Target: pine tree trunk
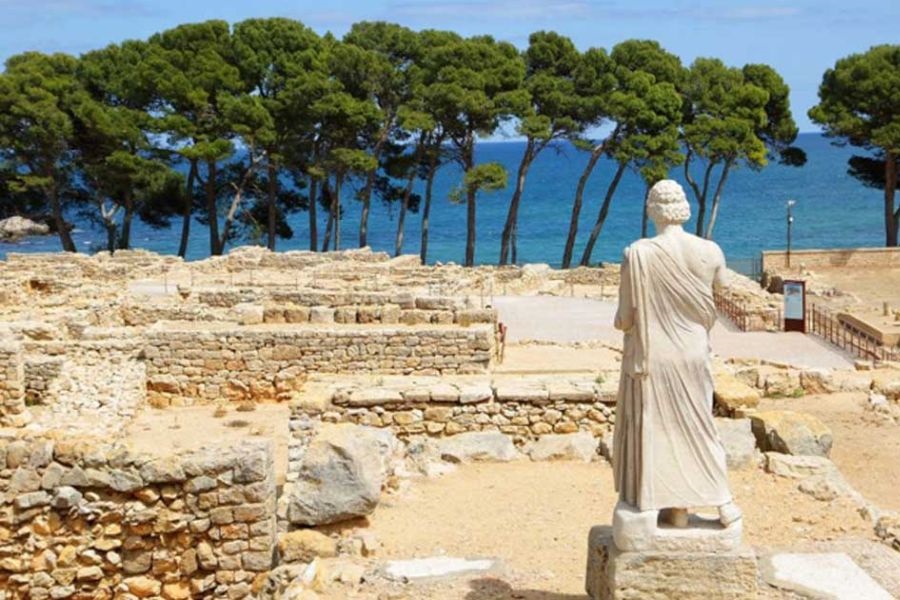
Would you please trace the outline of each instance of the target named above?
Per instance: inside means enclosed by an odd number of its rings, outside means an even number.
[[[267,189],[268,199],[267,246],[269,250],[274,251],[276,244],[276,215],[277,217],[276,204],[278,187],[277,174],[277,167],[272,161],[271,157],[269,157],[267,166],[268,184],[268,191]]]
[[[395,256],[400,256],[402,252],[406,214],[407,214],[409,202],[415,180],[416,170],[412,169],[407,179],[407,182],[402,199],[398,220],[397,231],[395,241]]]
[[[116,249],[117,237],[117,228],[115,223],[107,220],[104,223],[104,228],[106,229],[107,237],[107,249],[110,254],[114,254]]]
[[[310,177],[310,190],[308,198],[309,228],[309,250],[315,253],[318,249],[317,244],[318,240],[317,227],[318,180],[314,177]]]
[[[465,266],[470,267],[474,266],[476,227],[476,190],[473,188],[467,190],[466,195],[467,217],[467,235],[465,259]]]
[[[535,157],[535,142],[533,138],[529,138],[518,169],[515,189],[509,207],[507,217],[502,234],[499,265],[506,265],[508,262],[513,234],[516,228],[517,222],[518,211],[525,185],[525,182],[528,170]]]
[[[183,202],[182,219],[182,227],[181,236],[178,253],[179,257],[184,258],[186,255],[189,239],[191,221],[192,217],[193,199],[193,187],[197,172],[197,160],[191,159],[190,165]]]
[[[627,166],[627,163],[619,163],[614,176],[607,189],[600,211],[585,248],[580,262],[581,266],[589,266],[592,253],[606,220],[613,196]]]
[[[885,152],[885,177],[884,200],[886,235],[886,246],[890,247],[894,247],[898,246],[898,237],[900,237],[900,209],[894,210],[895,196],[898,178],[897,159],[892,152]]]
[[[210,251],[211,255],[221,255],[219,239],[219,233],[217,207],[216,180],[217,168],[217,161],[213,160],[207,160],[206,198],[210,245]]]
[[[49,190],[48,190],[51,206],[52,214],[63,251],[68,252],[78,252],[69,230],[68,225],[64,220],[59,195],[58,188],[52,173],[49,176],[53,179]]]
[[[427,263],[427,257],[429,230],[429,220],[433,189],[433,183],[437,168],[437,159],[432,159],[429,169],[426,181],[424,204],[422,215],[420,251],[420,260],[423,265]]]
[[[359,230],[359,248],[367,246],[368,220],[370,212],[371,196],[377,171],[377,164],[386,141],[390,132],[391,126],[387,125],[380,134],[373,151],[373,157],[376,162],[376,167],[367,173],[366,184],[361,194],[362,206]],[[391,116],[389,123],[394,122]]]
[[[713,168],[716,164],[712,161],[707,167],[704,176],[703,188],[697,196],[698,206],[696,226],[696,236],[704,236],[705,217],[707,204],[707,198],[709,186],[709,182]]]
[[[591,152],[588,162],[579,178],[572,210],[567,238],[562,261],[562,268],[566,269],[570,268],[572,260],[577,233],[580,214],[583,203],[583,196],[586,185],[596,165],[603,153],[604,145],[597,145]]]
[[[340,241],[341,231],[340,227],[341,223],[341,189],[343,181],[343,173],[337,173],[335,177],[335,189],[332,201],[332,224],[334,235],[333,237],[334,243],[333,249],[336,251],[340,250],[341,240]]]
[[[721,199],[721,195],[729,174],[732,163],[729,159],[724,165],[714,196],[709,220],[704,237],[707,239],[711,239],[716,222]]]

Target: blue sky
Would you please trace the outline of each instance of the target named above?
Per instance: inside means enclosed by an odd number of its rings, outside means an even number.
[[[488,33],[523,47],[531,31],[550,28],[571,37],[580,48],[607,47],[628,38],[654,38],[688,63],[698,56],[715,56],[734,66],[757,61],[775,66],[792,89],[792,108],[802,131],[816,131],[806,116],[806,110],[816,102],[816,91],[823,72],[839,58],[880,43],[898,43],[897,24],[900,20],[900,2],[854,2],[830,0],[789,0],[784,2],[616,0],[248,0],[0,0],[0,60],[25,50],[58,51],[78,53],[128,38],[144,38],[155,32],[181,23],[217,18],[233,22],[253,16],[284,16],[298,19],[318,31],[342,35],[353,22],[361,20],[389,20],[417,29],[430,28],[450,29],[465,35]]]

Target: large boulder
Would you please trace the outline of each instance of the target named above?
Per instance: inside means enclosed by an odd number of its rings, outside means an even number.
[[[520,457],[510,437],[498,432],[485,431],[487,432],[467,432],[442,439],[438,443],[438,452],[443,459],[453,462],[509,462]]]
[[[750,415],[752,422],[752,429],[761,450],[797,455],[829,456],[833,441],[831,430],[813,415],[783,410],[759,411]]]
[[[730,374],[723,372],[716,372],[714,383],[714,400],[722,414],[733,414],[736,409],[751,408],[756,408],[759,402],[760,394],[758,390],[739,380]]]
[[[756,441],[752,431],[750,419],[738,419],[716,418],[715,423],[721,440],[726,452],[727,465],[729,469],[741,469],[756,466],[758,459],[758,455],[756,447]]]
[[[45,224],[37,223],[26,218],[18,216],[13,216],[0,221],[0,240],[7,241],[14,241],[24,237],[36,235],[47,235],[49,232],[49,227]]]
[[[574,461],[590,462],[597,456],[598,440],[591,434],[587,432],[570,434],[556,434],[543,436],[533,443],[528,450],[529,457],[535,461],[569,460]]]
[[[337,424],[323,427],[310,444],[303,458],[297,478],[286,494],[286,517],[292,523],[312,526],[337,522],[371,514],[379,500],[383,484],[389,472],[392,455],[397,447],[396,439],[389,431],[349,424]]]

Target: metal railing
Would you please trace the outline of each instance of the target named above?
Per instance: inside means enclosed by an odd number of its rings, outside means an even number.
[[[832,344],[859,357],[879,361],[900,361],[900,349],[890,348],[884,345],[876,338],[870,334],[841,321],[831,311],[813,304],[806,314],[806,328],[807,332],[818,336]]]
[[[750,326],[750,314],[745,304],[727,296],[716,289],[714,292],[715,305],[718,311],[726,316],[742,331],[748,331]]]

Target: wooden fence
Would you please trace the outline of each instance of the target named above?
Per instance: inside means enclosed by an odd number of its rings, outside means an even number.
[[[900,349],[886,347],[878,340],[874,336],[842,322],[832,313],[827,309],[814,305],[807,310],[806,321],[807,333],[811,333],[821,337],[832,344],[862,358],[878,361],[900,361]]]

